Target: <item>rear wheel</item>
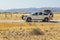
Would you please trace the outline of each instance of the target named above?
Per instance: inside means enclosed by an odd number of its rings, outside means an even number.
[[[29,18],[27,18],[26,22],[32,22],[32,20],[29,16]]]
[[[44,22],[48,22],[49,20],[50,19],[46,18],[42,21]]]

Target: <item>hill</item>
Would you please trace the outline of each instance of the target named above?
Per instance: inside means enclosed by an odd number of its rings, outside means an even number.
[[[44,10],[48,9],[52,11],[53,12],[60,12],[60,8],[54,7],[55,8],[47,7],[49,8],[43,7],[45,8],[25,8],[13,9],[4,10],[0,10],[0,12],[32,12]]]

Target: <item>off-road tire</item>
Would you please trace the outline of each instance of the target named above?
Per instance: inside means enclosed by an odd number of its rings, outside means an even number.
[[[32,22],[32,20],[29,16],[26,21],[27,22]]]
[[[48,18],[44,18],[43,22],[48,22],[50,20]]]

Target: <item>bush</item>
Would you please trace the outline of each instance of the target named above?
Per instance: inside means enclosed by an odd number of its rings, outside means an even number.
[[[33,28],[30,33],[33,35],[44,35],[44,32],[42,31],[38,28]]]

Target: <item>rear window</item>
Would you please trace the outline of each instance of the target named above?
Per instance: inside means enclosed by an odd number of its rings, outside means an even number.
[[[46,12],[44,12],[44,15],[48,15],[48,13]]]

